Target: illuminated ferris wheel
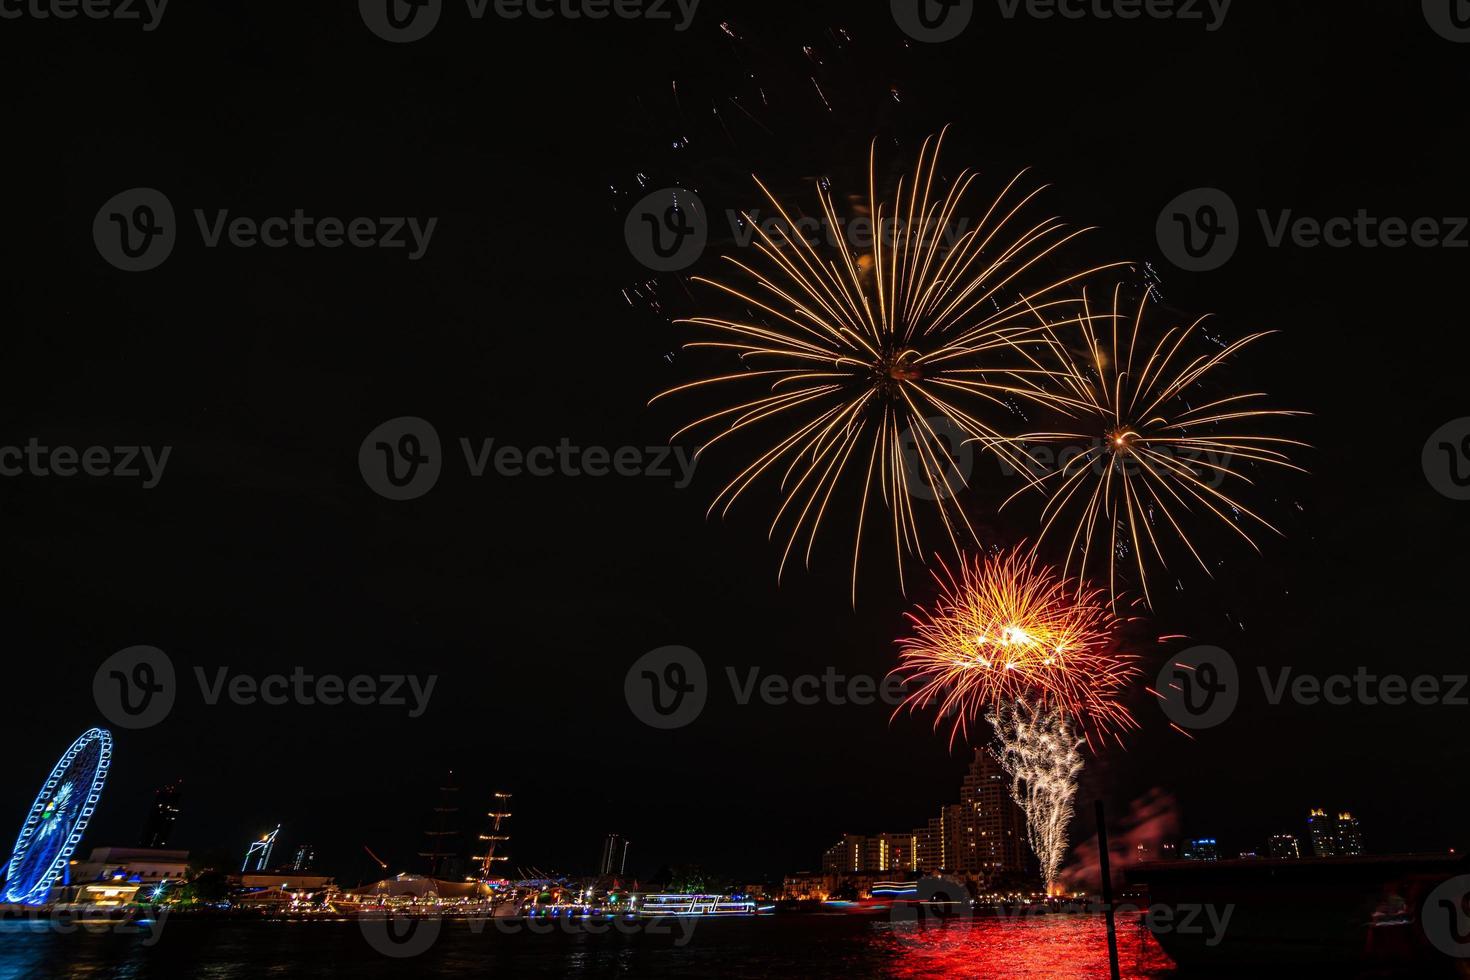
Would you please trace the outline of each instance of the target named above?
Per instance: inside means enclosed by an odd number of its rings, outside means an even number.
[[[77,739],[58,761],[37,796],[22,826],[6,871],[3,900],[10,903],[43,904],[78,846],[99,800],[110,764],[113,742],[111,734],[106,729],[92,728]]]

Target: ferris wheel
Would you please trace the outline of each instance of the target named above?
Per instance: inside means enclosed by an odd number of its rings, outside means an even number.
[[[111,734],[106,729],[92,728],[77,739],[58,761],[37,796],[23,824],[6,870],[3,898],[5,902],[37,905],[45,902],[52,886],[66,869],[67,863],[77,848],[99,800],[110,764],[113,742]]]

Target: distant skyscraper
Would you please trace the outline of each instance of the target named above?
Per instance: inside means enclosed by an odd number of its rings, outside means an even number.
[[[988,751],[976,749],[974,759],[961,787],[961,799],[956,816],[956,836],[954,850],[958,860],[955,870],[984,876],[988,879],[1016,879],[1028,876],[1031,869],[1024,814],[1011,797],[1009,789],[1010,781],[997,759]]]
[[[1198,838],[1187,841],[1183,856],[1185,860],[1204,861],[1218,861],[1218,853],[1217,840],[1213,838]]]
[[[907,872],[918,868],[916,851],[919,844],[919,833],[910,833],[883,833],[872,835],[846,835],[824,853],[822,865],[825,873],[832,874],[890,872]]]
[[[250,844],[241,871],[268,871],[272,852],[280,830],[279,823],[276,828]]]
[[[1358,856],[1364,852],[1359,822],[1351,813],[1345,811],[1332,815],[1320,808],[1311,810],[1308,819],[1309,837],[1314,857]]]
[[[298,872],[310,871],[315,861],[315,853],[313,845],[304,842],[298,846],[292,865],[292,870]]]
[[[1299,859],[1301,855],[1299,842],[1295,836],[1287,834],[1278,834],[1271,837],[1268,843],[1270,857],[1274,859]]]
[[[626,860],[630,842],[620,834],[612,833],[605,838],[599,870],[600,876],[621,876],[625,874]]]
[[[181,793],[181,783],[174,782],[156,791],[153,806],[140,841],[140,847],[154,849],[166,848],[179,812]]]

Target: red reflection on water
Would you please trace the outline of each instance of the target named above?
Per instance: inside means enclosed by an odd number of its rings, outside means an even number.
[[[1100,915],[1055,915],[898,924],[884,931],[882,943],[892,958],[888,975],[896,977],[978,976],[1000,978],[1066,977],[1081,980],[1109,977],[1105,922]],[[1121,977],[1144,980],[1174,975],[1174,964],[1141,925],[1139,915],[1119,916],[1117,924]]]

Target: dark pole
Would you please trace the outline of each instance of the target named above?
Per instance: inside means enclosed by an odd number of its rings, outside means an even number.
[[[1110,869],[1110,860],[1103,802],[1098,799],[1095,803],[1095,813],[1097,828],[1102,894],[1106,925],[1110,973],[1112,980],[1119,980],[1120,972]]]

